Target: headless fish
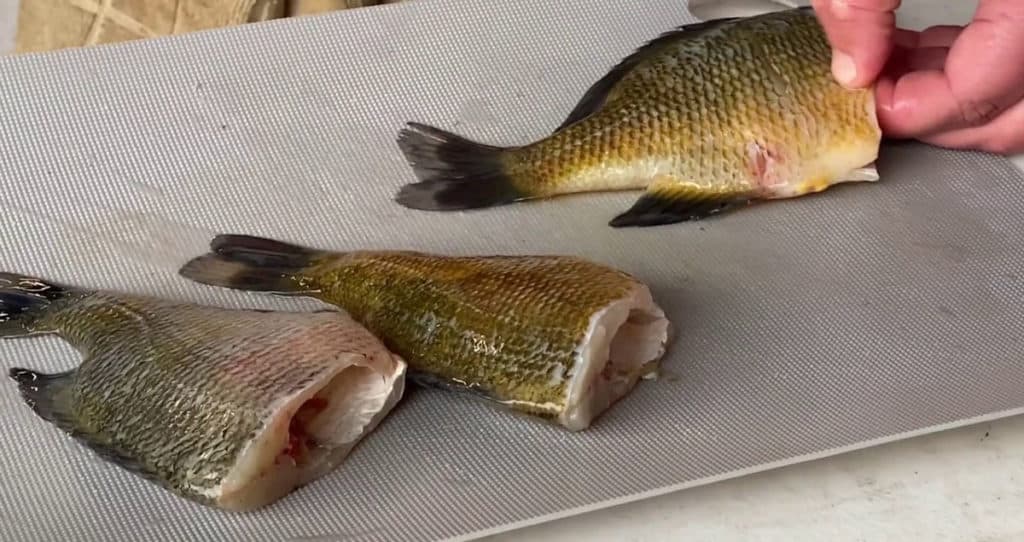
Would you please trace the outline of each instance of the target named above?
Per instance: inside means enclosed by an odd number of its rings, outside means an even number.
[[[37,278],[0,273],[0,337],[11,338],[54,333],[75,347],[84,357],[77,369],[50,375],[19,367],[9,370],[24,400],[38,416],[60,428],[101,457],[191,501],[226,510],[243,511],[262,507],[330,472],[386,417],[404,392],[406,364],[354,320],[337,311],[297,313],[217,308],[108,292],[69,288]]]
[[[822,191],[842,182],[878,181],[875,164],[881,139],[872,89],[847,90],[835,82],[830,72],[831,48],[811,8],[798,8],[744,18],[727,18],[685,25],[662,35],[636,50],[592,85],[561,125],[550,135],[532,143],[508,148],[479,143],[423,123],[411,123],[399,133],[398,144],[420,182],[404,185],[395,198],[401,205],[418,210],[445,211],[485,208],[527,200],[598,191],[644,190],[633,206],[609,222],[612,227],[645,227],[697,220],[755,201],[793,198]]]

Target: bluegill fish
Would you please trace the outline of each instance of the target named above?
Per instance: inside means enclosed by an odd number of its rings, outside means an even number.
[[[263,507],[335,469],[350,453],[387,416],[404,392],[406,364],[367,330],[339,311],[297,313],[230,309],[173,302],[141,296],[72,288],[28,276],[0,273],[0,337],[9,338],[54,333],[75,347],[83,357],[77,369],[49,375],[20,367],[9,370],[24,400],[36,413],[102,457],[189,500],[220,509],[242,511]]]
[[[623,272],[570,256],[449,256],[406,251],[374,251],[330,252],[251,236],[221,235],[211,242],[211,252],[193,259],[180,270],[180,275],[200,283],[234,289],[309,296],[344,309],[410,364],[410,379],[424,385],[464,391],[504,404],[513,410],[553,421],[570,430],[584,430],[602,413],[630,392],[639,379],[654,372],[669,340],[670,323],[645,284]]]
[[[661,35],[633,52],[592,85],[561,125],[547,137],[520,146],[500,147],[474,141],[429,125],[411,122],[399,133],[398,144],[419,180],[403,187],[395,197],[398,203],[413,209],[443,211],[484,208],[526,200],[597,191],[645,190],[630,208],[609,222],[613,227],[652,226],[701,219],[754,201],[793,198],[822,191],[838,183],[879,180],[875,164],[882,136],[876,117],[873,89],[846,90],[834,81],[830,71],[831,48],[812,10],[802,7],[745,18],[727,18],[686,25]]]

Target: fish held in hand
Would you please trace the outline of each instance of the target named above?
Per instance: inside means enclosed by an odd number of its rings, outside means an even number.
[[[697,220],[755,201],[791,198],[822,191],[838,183],[879,180],[875,164],[881,140],[872,88],[849,90],[836,83],[830,73],[831,48],[811,8],[799,8],[744,18],[729,18],[685,25],[662,35],[636,50],[595,83],[554,133],[529,144],[507,148],[483,144],[425,124],[411,123],[399,133],[398,144],[420,182],[405,185],[396,196],[397,203],[418,210],[448,211],[491,207],[526,200],[597,191],[645,190],[633,206],[609,222],[612,227],[651,226]]]
[[[32,277],[0,273],[0,337],[9,338],[54,333],[75,347],[84,358],[76,369],[49,375],[20,367],[9,370],[24,400],[37,414],[104,458],[189,500],[220,509],[242,511],[263,507],[331,471],[388,415],[404,392],[406,364],[367,330],[340,311],[288,312],[226,309],[109,292],[70,288]]]
[[[574,257],[554,256],[448,256],[406,251],[372,251],[330,252],[252,236],[220,235],[213,240],[210,253],[194,258],[179,271],[181,275],[199,283],[235,289],[310,296],[344,309],[409,363],[410,379],[424,385],[469,392],[506,405],[517,411],[551,420],[570,430],[581,430],[633,389],[639,378],[653,374],[667,347],[670,323],[645,284],[622,272]]]

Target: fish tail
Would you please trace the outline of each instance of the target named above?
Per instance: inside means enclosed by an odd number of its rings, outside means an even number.
[[[19,367],[14,367],[9,370],[9,377],[14,380],[17,384],[20,395],[27,405],[41,418],[52,423],[65,430],[71,430],[70,413],[64,406],[61,393],[69,387],[77,370],[73,370],[52,374],[42,373]]]
[[[297,291],[300,286],[295,279],[311,267],[315,259],[324,252],[305,247],[265,238],[243,235],[226,234],[215,236],[210,245],[210,252],[193,259],[179,269],[179,275],[198,283],[232,289],[263,292],[288,293]]]
[[[66,287],[54,284],[39,278],[11,273],[0,272],[0,337],[16,337],[55,331],[45,324],[45,316],[51,312],[56,302],[68,296],[72,291]]]
[[[529,196],[515,186],[514,180],[505,167],[503,156],[511,149],[483,144],[434,127],[410,122],[399,134],[398,145],[421,182],[408,184],[401,188],[395,199],[401,205],[418,210],[447,211],[490,207],[514,202]]]
[[[108,439],[96,434],[94,430],[80,424],[76,418],[72,394],[78,368],[58,373],[43,373],[20,367],[12,367],[8,373],[9,377],[16,382],[22,400],[36,415],[70,435],[104,459],[111,461],[118,465],[155,482],[162,482],[147,467],[123,452],[111,446]]]

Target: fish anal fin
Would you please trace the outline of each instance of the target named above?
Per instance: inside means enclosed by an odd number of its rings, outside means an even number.
[[[127,454],[115,448],[100,435],[95,434],[78,422],[72,409],[70,393],[77,370],[50,374],[38,372],[29,369],[14,367],[9,370],[8,376],[16,382],[23,401],[41,418],[67,434],[101,458],[146,479],[160,483],[158,478],[152,470]]]
[[[632,207],[609,222],[610,226],[617,228],[626,227],[648,227],[703,219],[747,203],[755,197],[752,192],[729,190],[718,190],[668,177],[660,177],[650,185],[642,196],[634,203]]]
[[[682,25],[667,31],[640,46],[614,66],[602,77],[590,86],[567,117],[553,132],[558,132],[598,111],[602,106],[610,101],[619,82],[643,61],[659,51],[667,44],[683,39],[691,39],[699,36],[706,32],[738,19],[738,17],[729,17]]]

